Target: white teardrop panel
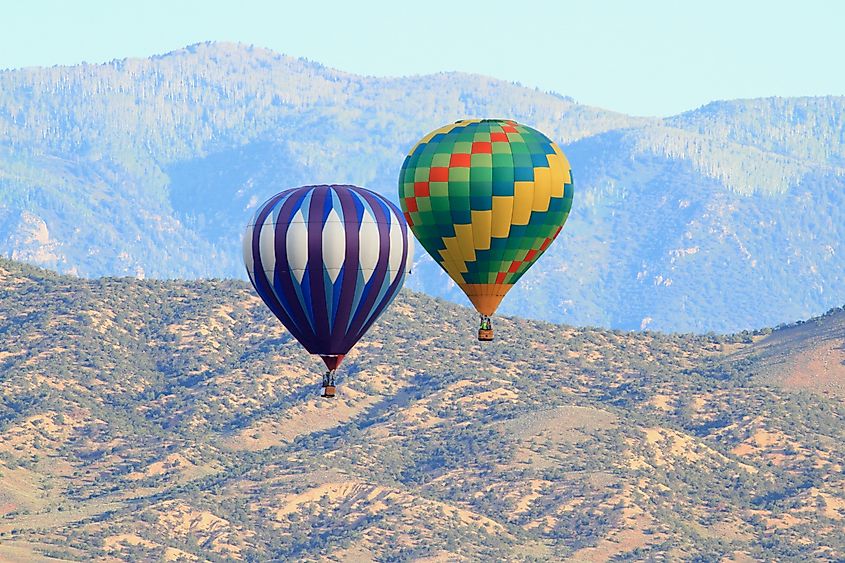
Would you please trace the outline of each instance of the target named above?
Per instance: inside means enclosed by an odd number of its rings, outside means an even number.
[[[323,227],[322,236],[322,256],[324,266],[332,282],[335,282],[344,263],[346,252],[346,235],[344,225],[335,210],[332,209]]]
[[[276,260],[275,247],[275,224],[271,213],[265,220],[264,224],[262,225],[259,240],[259,252],[263,268],[270,282],[272,283]]]
[[[247,227],[243,235],[242,245],[243,259],[248,274],[254,283],[254,260],[252,252],[252,240],[254,229],[254,224],[250,223]]]
[[[379,258],[380,248],[380,240],[378,226],[375,220],[368,210],[364,209],[361,224],[359,230],[359,266],[366,284],[372,275]]]
[[[390,209],[390,225],[389,238],[390,250],[388,262],[389,272],[389,278],[391,283],[394,281],[400,271],[402,258],[404,250],[404,243],[401,228],[398,219],[392,209]]]
[[[411,234],[409,229],[407,233],[408,249],[406,263],[406,273],[410,274],[412,270],[415,250],[415,245],[414,238]]]
[[[288,264],[296,279],[300,284],[303,278],[308,259],[308,230],[301,208],[295,215],[288,228],[286,240],[285,239]]]

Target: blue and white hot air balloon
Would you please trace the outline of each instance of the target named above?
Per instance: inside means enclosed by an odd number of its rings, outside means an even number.
[[[324,396],[334,397],[334,373],[343,358],[388,306],[398,293],[411,264],[413,250],[406,221],[398,208],[383,197],[367,189],[349,185],[317,185],[296,188],[279,193],[261,205],[247,227],[243,241],[245,266],[255,289],[268,307],[309,353],[320,355],[329,370],[323,380]]]

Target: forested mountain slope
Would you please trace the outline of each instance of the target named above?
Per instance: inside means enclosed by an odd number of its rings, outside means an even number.
[[[571,99],[486,77],[456,73],[396,78],[357,76],[249,46],[203,43],[153,58],[120,60],[105,64],[0,71],[0,252],[10,257],[85,276],[126,275],[141,277],[243,277],[239,254],[239,235],[252,210],[265,198],[282,189],[308,183],[346,182],[367,186],[395,199],[398,171],[407,150],[426,132],[453,120],[470,117],[510,117],[542,130],[562,145],[574,168],[575,202],[564,234],[504,303],[502,311],[577,324],[687,331],[730,330],[770,325],[823,312],[845,300],[845,254],[837,251],[845,226],[841,212],[845,190],[845,97],[743,100],[716,103],[666,119],[632,117],[577,103]],[[462,303],[462,297],[432,262],[422,255],[411,287]]]

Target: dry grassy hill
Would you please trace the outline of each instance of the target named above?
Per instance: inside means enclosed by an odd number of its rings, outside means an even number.
[[[240,281],[167,282],[120,279],[80,280],[1,260],[0,283],[0,559],[13,561],[82,560],[228,560],[387,561],[680,559],[695,560],[845,558],[845,402],[801,388],[773,385],[762,375],[769,349],[788,350],[776,339],[789,339],[796,327],[763,335],[701,336],[597,330],[498,318],[498,341],[485,347],[473,340],[475,317],[466,309],[407,291],[345,362],[338,400],[328,402],[317,397],[320,363],[303,352]],[[813,332],[839,315],[799,327],[825,346],[842,341],[841,333]]]
[[[787,388],[807,389],[845,400],[845,309],[835,309],[820,317],[781,328],[741,353],[755,358],[758,375],[762,381],[781,385]]]

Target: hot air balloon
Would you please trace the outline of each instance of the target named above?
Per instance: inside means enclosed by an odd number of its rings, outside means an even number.
[[[243,240],[243,252],[246,269],[255,289],[267,306],[307,351],[322,358],[328,370],[323,377],[323,397],[335,396],[335,372],[344,357],[388,306],[400,290],[412,258],[407,225],[399,209],[380,195],[363,188],[347,185],[318,185],[300,187],[279,193],[262,204],[246,228]]]
[[[480,340],[493,340],[491,317],[506,294],[535,261],[542,255],[559,234],[568,216],[572,204],[573,186],[569,162],[556,144],[540,132],[510,120],[482,119],[459,121],[431,132],[415,145],[404,161],[399,178],[400,205],[409,226],[423,247],[460,287],[481,315]]]

